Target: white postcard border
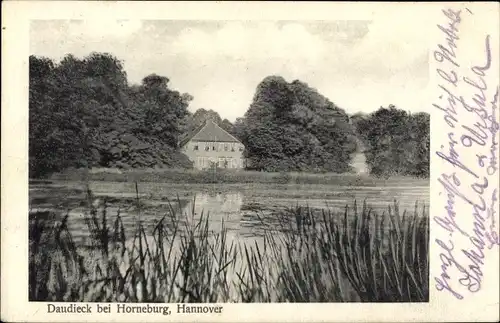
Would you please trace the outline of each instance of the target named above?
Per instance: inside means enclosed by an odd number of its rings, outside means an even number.
[[[2,3],[2,211],[1,290],[2,320],[38,322],[42,321],[61,322],[135,322],[139,321],[158,322],[216,321],[221,322],[276,322],[280,321],[295,322],[317,321],[321,322],[416,321],[480,321],[498,319],[499,289],[499,262],[498,251],[489,251],[483,279],[484,284],[480,292],[467,295],[466,299],[459,301],[449,294],[437,291],[433,277],[439,274],[437,264],[441,262],[434,240],[439,237],[432,221],[430,240],[431,261],[430,286],[430,302],[421,304],[361,304],[357,303],[333,304],[223,304],[223,314],[173,314],[168,316],[139,314],[106,314],[78,315],[48,314],[46,303],[28,302],[28,250],[28,223],[26,215],[28,211],[27,141],[28,137],[28,86],[29,21],[35,19],[79,19],[104,17],[108,19],[179,19],[191,20],[202,19],[225,20],[236,19],[283,20],[328,20],[343,19],[370,20],[375,15],[391,16],[401,14],[408,15],[411,24],[430,34],[429,52],[431,83],[427,94],[432,105],[438,94],[432,46],[443,41],[436,24],[443,23],[441,8],[466,8],[464,3],[413,4],[371,3],[253,3],[135,2],[64,2],[10,1]],[[461,36],[468,46],[461,45],[460,51],[468,51],[470,59],[481,58],[482,34],[491,33],[494,55],[492,71],[499,70],[498,52],[499,6],[494,3],[470,3],[466,5],[476,14],[468,24],[464,15]],[[442,131],[444,123],[442,115],[433,111],[431,119],[432,146],[431,153],[431,217],[443,211],[444,204],[437,178],[446,165],[433,154],[448,137]],[[498,86],[498,75],[493,73],[489,80]],[[465,218],[471,215],[459,214]]]

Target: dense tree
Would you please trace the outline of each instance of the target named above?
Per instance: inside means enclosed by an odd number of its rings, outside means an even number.
[[[268,76],[257,87],[253,101],[243,119],[236,120],[234,131],[246,146],[246,155],[252,168],[269,171],[327,171],[344,172],[350,170],[350,162],[352,153],[356,150],[356,143],[354,129],[350,123],[348,115],[341,109],[306,84],[297,80],[290,83],[278,76]]]
[[[199,109],[192,114],[187,111],[192,95],[170,90],[168,77],[153,74],[146,76],[140,84],[128,85],[122,62],[111,55],[103,53],[94,53],[82,59],[69,55],[57,63],[47,58],[30,56],[29,63],[29,162],[30,176],[37,177],[69,167],[192,167],[192,163],[179,150],[178,143],[209,119],[240,139],[246,146],[245,154],[251,168],[266,171],[324,171],[349,172],[352,155],[361,149],[372,174],[386,176],[397,174],[425,177],[429,175],[430,117],[425,113],[410,114],[393,106],[368,114],[359,113],[350,117],[341,109],[314,89],[299,80],[288,83],[283,77],[267,76],[257,87],[253,100],[244,116],[232,123],[213,110]]]
[[[228,119],[223,119],[219,125],[222,128],[231,134],[233,134],[235,133],[234,126]]]
[[[46,171],[48,172],[73,165],[82,166],[84,150],[81,144],[84,140],[85,136],[84,128],[80,119],[73,117],[79,113],[77,106],[82,101],[77,91],[71,91],[71,74],[67,69],[68,65],[73,64],[74,57],[69,56],[63,61],[64,65],[56,66],[50,59],[30,57],[29,106],[29,123],[30,127],[29,138],[29,162],[30,170],[35,174]],[[75,74],[78,68],[76,65]]]
[[[30,98],[29,102],[30,128],[29,156],[30,162],[30,176],[40,176],[69,167],[89,167],[93,166],[118,167],[190,166],[187,157],[177,151],[177,140],[182,131],[180,121],[188,114],[187,109],[191,96],[187,94],[181,94],[168,88],[168,78],[155,75],[146,76],[141,85],[127,85],[127,76],[120,61],[109,54],[93,53],[81,60],[69,54],[58,63],[42,57],[30,56]]]
[[[375,112],[369,115],[358,115],[355,122],[358,135],[365,147],[365,152],[366,160],[372,174],[386,176],[399,174],[423,177],[429,177],[430,120],[429,114],[425,113],[410,114],[391,105],[387,108],[381,108]]]
[[[138,95],[140,103],[145,112],[145,121],[148,126],[149,134],[159,139],[172,147],[176,146],[180,135],[183,129],[180,125],[180,121],[188,114],[187,108],[189,104],[189,97],[185,96],[176,91],[169,90],[167,85],[169,80],[165,77],[158,76],[154,74],[148,76],[143,79],[143,83]]]

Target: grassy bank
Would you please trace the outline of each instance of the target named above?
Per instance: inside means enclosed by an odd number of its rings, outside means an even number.
[[[55,180],[80,181],[88,181],[129,182],[156,182],[201,184],[224,183],[230,184],[245,183],[280,184],[324,184],[346,186],[380,186],[403,185],[407,186],[424,185],[428,185],[428,180],[398,176],[387,178],[379,178],[372,176],[361,174],[314,173],[298,173],[294,172],[280,173],[249,171],[240,171],[220,169],[216,171],[185,170],[183,169],[163,169],[125,170],[109,169],[88,171],[84,169],[74,169],[53,175],[49,178]]]
[[[412,213],[400,211],[396,202],[380,215],[364,206],[353,205],[340,214],[326,209],[317,214],[307,207],[290,208],[277,215],[280,224],[267,230],[262,244],[247,244],[230,239],[223,224],[219,232],[209,232],[207,215],[202,214],[189,224],[181,224],[180,217],[193,216],[188,214],[180,214],[174,203],[150,233],[141,224],[140,201],[137,197],[137,224],[134,237],[126,237],[120,214],[108,215],[106,207],[98,210],[92,206],[92,193],[88,192],[88,209],[85,215],[91,246],[75,245],[68,227],[68,216],[59,217],[55,214],[47,212],[30,214],[30,230],[29,297],[31,301],[158,302],[422,302],[428,301],[428,217],[424,209],[415,208]]]

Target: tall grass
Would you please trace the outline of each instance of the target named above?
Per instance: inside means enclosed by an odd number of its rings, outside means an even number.
[[[401,176],[388,178],[379,178],[363,174],[312,173],[294,172],[265,172],[241,170],[237,170],[219,169],[215,172],[212,170],[205,171],[192,169],[165,169],[123,170],[119,171],[115,170],[107,170],[100,172],[89,172],[85,169],[69,169],[61,173],[53,174],[50,178],[54,180],[77,181],[86,181],[131,182],[157,182],[203,184],[221,183],[230,184],[258,183],[263,184],[323,184],[349,186],[355,185],[360,186],[405,185],[411,186],[417,183],[424,183],[422,179],[413,179]]]
[[[396,202],[383,214],[374,213],[365,204],[358,210],[356,202],[352,208],[347,207],[342,215],[329,210],[315,210],[306,206],[291,208],[277,214],[279,225],[267,230],[261,243],[242,243],[229,238],[223,222],[219,232],[209,231],[209,215],[203,213],[194,219],[194,207],[190,214],[183,214],[179,201],[171,201],[168,213],[148,232],[141,220],[139,195],[137,190],[137,223],[134,237],[126,237],[119,209],[112,220],[108,214],[106,203],[100,208],[94,207],[92,192],[88,190],[88,209],[84,215],[91,244],[85,246],[75,243],[68,227],[69,216],[46,212],[30,213],[30,226],[29,297],[31,301],[159,302],[428,302],[428,219],[425,209],[416,208],[411,216],[405,210],[401,213]]]

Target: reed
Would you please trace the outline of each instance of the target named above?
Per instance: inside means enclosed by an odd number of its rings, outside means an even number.
[[[353,208],[346,207],[342,217],[334,216],[330,210],[320,210],[320,217],[322,221],[321,225],[316,224],[313,216],[308,213],[307,217],[313,218],[311,225],[305,227],[304,231],[314,247],[309,250],[317,250],[318,256],[313,260],[320,264],[319,268],[334,266],[341,273],[337,277],[344,277],[350,283],[346,286],[352,290],[360,301],[373,302],[428,302],[428,283],[429,265],[428,252],[429,224],[425,206],[420,211],[416,203],[413,213],[409,214],[404,210],[401,214],[397,201],[381,214],[373,212],[364,202],[360,210],[355,200]],[[335,277],[333,268],[328,271],[332,281]],[[339,295],[345,294],[339,285]],[[310,213],[310,207],[305,210]]]
[[[150,231],[142,225],[139,195],[137,190],[137,222],[134,237],[127,237],[119,209],[113,219],[107,214],[106,200],[101,207],[94,207],[92,192],[88,189],[87,210],[84,215],[90,243],[84,246],[75,243],[68,226],[69,216],[46,212],[30,213],[30,226],[29,297],[31,301],[141,302],[384,302],[428,302],[428,217],[424,208],[420,209],[416,205],[412,215],[400,210],[396,201],[384,214],[378,214],[369,209],[365,202],[360,209],[355,203],[341,214],[332,210],[316,210],[306,206],[290,208],[277,213],[280,225],[267,229],[261,243],[242,243],[230,238],[223,222],[219,232],[209,231],[209,215],[204,213],[194,218],[194,207],[190,214],[183,214],[180,200],[170,202],[168,212]]]

